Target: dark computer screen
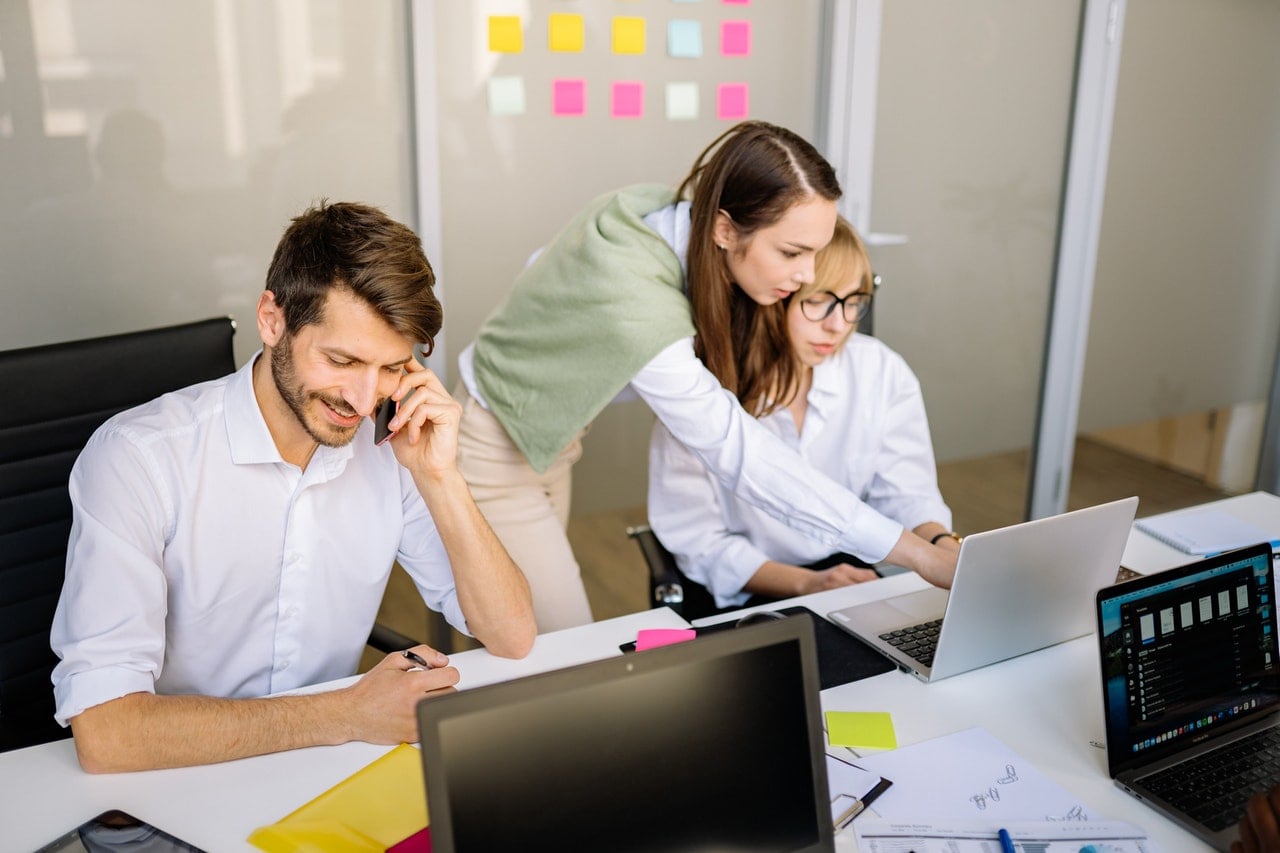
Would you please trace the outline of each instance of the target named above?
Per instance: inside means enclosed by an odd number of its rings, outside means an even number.
[[[432,773],[428,733],[423,732],[433,843],[444,828],[457,851],[533,848],[634,851],[788,851],[818,849],[830,840],[830,816],[816,712],[816,684],[807,684],[799,638],[724,653],[723,637],[714,636],[578,668],[568,679],[555,672],[534,690],[514,683],[464,692],[445,701],[493,690],[493,703],[438,720],[438,765]],[[421,714],[430,714],[432,700],[425,700]]]

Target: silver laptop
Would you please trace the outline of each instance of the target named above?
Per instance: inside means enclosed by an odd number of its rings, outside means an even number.
[[[685,642],[423,700],[417,707],[433,850],[437,853],[520,850],[615,851],[670,853],[706,850],[814,853],[834,850],[834,830],[826,769],[813,621],[800,615],[704,636]]]
[[[967,536],[962,543],[951,591],[931,588],[837,610],[827,615],[832,622],[880,651],[903,669],[926,681],[938,680],[1090,633],[1093,626],[1093,603],[1096,590],[1114,583],[1139,500],[1130,498]]]
[[[1116,783],[1219,850],[1228,850],[1250,795],[1270,788],[1280,777],[1280,659],[1272,550],[1267,542],[1099,590],[1096,605],[1109,771]]]

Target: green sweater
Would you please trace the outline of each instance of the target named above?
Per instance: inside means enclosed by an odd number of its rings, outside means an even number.
[[[477,335],[474,351],[474,376],[484,400],[534,469],[544,472],[573,437],[603,409],[645,364],[671,343],[694,334],[689,302],[683,292],[684,278],[680,261],[670,246],[642,221],[644,216],[676,201],[672,189],[657,185],[638,185],[599,197],[578,214],[517,278],[506,300],[488,317]]]

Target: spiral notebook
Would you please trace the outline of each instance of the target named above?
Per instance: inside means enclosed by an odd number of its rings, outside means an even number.
[[[1202,556],[1219,553],[1275,539],[1276,536],[1264,529],[1219,509],[1204,508],[1173,511],[1136,520],[1134,526],[1147,534],[1189,555]]]

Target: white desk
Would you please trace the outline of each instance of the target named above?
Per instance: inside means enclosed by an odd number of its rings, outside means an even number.
[[[1148,574],[1188,563],[1197,559],[1144,533],[1136,527],[1131,531],[1122,560],[1122,565],[1141,574]],[[1266,492],[1253,492],[1209,503],[1191,509],[1212,507],[1226,512],[1272,533],[1273,537],[1280,537],[1280,497]]]
[[[358,743],[298,750],[204,767],[91,777],[79,769],[70,740],[0,754],[0,853],[30,851],[109,807],[125,810],[212,852],[256,850],[244,840],[253,829],[276,820],[384,753],[388,748]],[[1144,828],[1166,853],[1211,849],[1117,788],[1108,778],[1104,750],[1092,745],[1104,739],[1095,640],[1090,636],[928,685],[897,671],[823,691],[822,704],[826,710],[879,710],[892,712],[899,743],[905,745],[973,726],[983,726],[1105,818],[1126,820]],[[451,656],[467,688],[614,655],[641,628],[684,626],[683,619],[662,608],[541,636],[525,661],[498,660],[480,649]],[[822,614],[847,605],[925,586],[916,574],[903,574],[866,584],[790,600]],[[1136,531],[1130,536],[1125,565],[1143,573],[1188,562],[1188,557]],[[1259,492],[1215,503],[1265,528],[1280,525],[1280,498]],[[852,829],[836,836],[839,851],[855,850]]]

